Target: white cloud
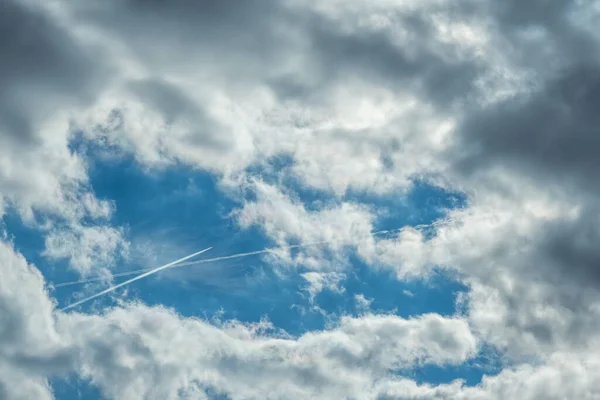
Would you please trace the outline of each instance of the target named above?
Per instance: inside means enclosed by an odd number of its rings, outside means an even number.
[[[256,195],[256,201],[244,203],[244,207],[234,213],[241,227],[246,228],[257,223],[270,236],[280,243],[284,243],[291,239],[299,239],[303,242],[309,243],[324,241],[331,242],[331,246],[336,246],[336,242],[342,245],[355,242],[369,236],[374,216],[368,207],[355,203],[343,203],[339,205],[332,205],[316,212],[307,211],[303,204],[280,191],[278,187],[256,180],[252,182],[251,188]]]
[[[89,379],[111,398],[177,398],[179,392],[209,387],[229,394],[233,398],[249,398],[260,396],[279,398],[308,398],[321,393],[322,398],[336,398],[341,393],[351,394],[369,390],[376,378],[389,369],[406,367],[418,362],[459,363],[473,355],[478,343],[464,319],[446,318],[431,314],[412,319],[404,319],[394,316],[365,315],[359,318],[344,317],[336,327],[322,332],[311,332],[294,339],[264,334],[265,324],[254,327],[231,321],[220,326],[192,318],[183,318],[164,308],[130,304],[122,308],[118,307],[102,315],[64,314],[55,310],[43,286],[43,280],[35,267],[31,266],[6,243],[1,243],[3,280],[0,284],[0,298],[4,309],[1,339],[0,363],[6,375],[22,381],[22,385],[0,385],[8,399],[26,397],[51,398],[46,380],[49,375],[61,375],[73,372]]]
[[[300,275],[307,281],[307,286],[306,290],[308,290],[310,302],[313,303],[316,296],[325,289],[338,293],[344,293],[344,288],[340,286],[340,282],[345,278],[345,274],[334,272],[326,273],[310,271]]]
[[[287,250],[274,253],[274,261],[299,264],[316,270],[331,269],[337,270],[345,267],[343,251],[347,246],[352,246],[360,256],[372,266],[382,266],[395,269],[400,278],[422,276],[427,275],[435,264],[428,261],[427,254],[428,249],[424,234],[417,228],[399,226],[396,237],[372,236],[377,211],[360,203],[343,202],[327,205],[317,210],[308,210],[299,200],[281,191],[278,187],[254,180],[251,186],[256,196],[255,201],[247,202],[235,214],[239,224],[243,229],[253,225],[260,226],[268,236],[275,240],[279,245],[284,245],[293,239],[305,244],[324,242],[321,246],[332,250],[337,257],[332,262],[320,251],[319,247],[307,246],[292,260]]]
[[[375,377],[390,368],[406,367],[416,362],[460,362],[471,355],[475,349],[476,343],[464,321],[428,315],[410,321],[392,316],[366,316],[359,319],[343,318],[339,326],[331,330],[306,334],[296,339],[284,339],[265,337],[240,324],[231,323],[221,327],[212,326],[202,321],[182,319],[166,310],[139,306],[114,311],[102,318],[74,317],[70,329],[81,343],[83,369],[89,371],[90,377],[114,398],[129,398],[136,395],[172,398],[180,387],[186,388],[196,384],[228,393],[233,398],[251,398],[257,396],[307,398],[320,392],[323,398],[333,398],[342,393],[359,393],[367,388]],[[118,343],[119,347],[115,349],[112,343]]]
[[[35,267],[26,264],[26,260],[7,243],[0,241],[0,268],[2,275],[0,282],[0,363],[0,395],[8,400],[29,398],[52,399],[52,394],[46,379],[48,374],[54,371],[60,372],[68,363],[69,353],[63,353],[64,347],[56,331],[53,313],[53,305],[44,288],[44,279]]]
[[[72,226],[67,229],[58,229],[50,231],[47,235],[44,256],[53,259],[67,259],[71,267],[78,271],[82,276],[86,276],[93,272],[97,274],[108,271],[113,266],[119,257],[128,257],[128,243],[124,237],[124,230],[103,226]]]
[[[373,299],[368,299],[362,294],[358,294],[354,296],[356,304],[357,309],[361,312],[367,312],[370,310],[371,304],[373,301]]]

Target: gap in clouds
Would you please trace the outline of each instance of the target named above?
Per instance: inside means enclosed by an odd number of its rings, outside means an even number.
[[[373,305],[379,312],[395,312],[404,317],[425,312],[435,312],[445,315],[453,314],[456,292],[466,289],[448,277],[435,277],[427,282],[400,282],[386,270],[374,270],[353,256],[349,261],[353,268],[342,282],[345,292],[339,293],[324,289],[315,299],[322,311],[314,312],[307,303],[306,282],[300,275],[304,270],[276,272],[257,255],[244,258],[181,268],[163,272],[156,277],[138,282],[127,289],[150,304],[164,304],[185,315],[211,315],[222,309],[222,318],[234,318],[247,322],[256,322],[266,315],[277,327],[296,335],[312,330],[324,328],[326,319],[322,313],[339,315],[343,313],[356,315],[355,295],[373,298]],[[132,158],[123,157],[118,159],[91,158],[90,178],[97,197],[115,200],[116,210],[113,220],[116,224],[127,225],[133,246],[131,259],[141,268],[162,264],[204,246],[214,246],[207,258],[261,249],[274,245],[259,229],[252,227],[242,232],[228,216],[240,204],[220,191],[214,176],[181,165],[150,173],[139,167]],[[417,181],[413,190],[403,197],[368,198],[358,193],[347,194],[348,199],[369,204],[386,211],[377,222],[377,229],[390,229],[405,225],[427,224],[442,217],[447,209],[464,204],[460,194],[448,192]],[[288,156],[273,157],[262,169],[253,165],[250,172],[273,184],[292,163]],[[284,179],[288,189],[295,192],[303,205],[314,204],[327,197],[326,193],[293,184],[292,179]],[[159,246],[156,262],[150,265],[134,261],[146,246],[145,241]]]
[[[5,214],[0,220],[0,225],[3,231],[7,233],[7,238],[14,246],[16,250],[24,256],[28,263],[33,264],[38,268],[44,277],[47,284],[69,280],[74,277],[78,278],[74,271],[70,271],[68,260],[62,259],[54,260],[50,260],[43,255],[45,247],[44,232],[33,225],[25,224],[15,209],[10,206]],[[72,293],[69,291],[58,290],[56,291],[50,288],[50,295],[56,299],[59,304],[65,304],[72,299]]]
[[[445,316],[450,316],[458,313],[457,300],[460,295],[467,292],[468,288],[456,280],[449,274],[441,270],[436,270],[430,278],[423,279],[398,280],[394,272],[387,269],[374,269],[355,256],[351,256],[352,270],[348,272],[347,277],[341,285],[344,289],[343,294],[325,290],[316,297],[316,302],[323,308],[339,314],[349,311],[354,315],[360,314],[363,310],[356,300],[356,296],[361,296],[370,302],[369,311],[376,313],[392,313],[404,318],[432,312]]]
[[[50,378],[49,383],[53,390],[55,398],[59,400],[88,400],[92,399],[99,400],[104,400],[105,398],[102,394],[99,389],[95,387],[92,383],[87,380],[81,379],[75,375],[71,375],[65,378]]]
[[[440,270],[429,280],[399,281],[390,270],[370,267],[352,254],[349,258],[350,268],[340,283],[341,291],[324,288],[311,302],[306,289],[307,283],[300,274],[306,270],[276,271],[260,255],[170,270],[127,286],[128,299],[139,299],[150,305],[162,305],[173,308],[182,315],[222,320],[235,319],[245,322],[256,322],[267,317],[275,327],[295,336],[311,331],[324,329],[343,315],[357,316],[365,312],[392,313],[405,318],[431,312],[446,315],[456,314],[456,297],[468,289]],[[112,269],[114,273],[157,266],[207,246],[214,246],[207,258],[263,249],[274,243],[255,227],[242,231],[228,215],[243,203],[229,197],[219,189],[217,179],[208,173],[180,165],[149,172],[136,163],[134,159],[123,154],[113,157],[100,157],[93,147],[80,142],[73,150],[85,152],[89,161],[90,186],[99,198],[114,201],[116,209],[111,221],[115,226],[126,226],[127,237],[132,243],[129,261]],[[281,172],[291,165],[291,160],[282,157],[271,160],[268,166],[253,167],[252,173],[269,183],[278,182],[303,203],[307,210],[317,211],[325,205],[345,200],[367,204],[383,211],[376,222],[376,229],[393,229],[405,225],[428,224],[444,216],[448,209],[464,206],[466,200],[461,194],[447,192],[418,180],[408,193],[376,197],[350,191],[341,199],[333,199],[326,192],[308,189]],[[79,279],[75,273],[66,269],[66,263],[45,261],[40,255],[44,242],[37,230],[21,226],[17,217],[8,214],[4,219],[19,249],[40,268],[48,280],[61,282]],[[464,377],[469,385],[477,383],[484,371],[471,366],[451,367],[424,366],[410,372],[424,382],[435,383]],[[62,306],[73,300],[73,295],[83,290],[83,286],[55,288],[53,294]],[[91,311],[115,304],[109,295],[82,306],[81,311]],[[357,301],[360,296],[370,303],[367,309]],[[98,284],[92,284],[87,289],[88,294],[97,291]],[[251,192],[244,200],[253,199]]]

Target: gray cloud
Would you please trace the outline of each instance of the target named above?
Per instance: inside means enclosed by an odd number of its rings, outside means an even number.
[[[594,244],[600,239],[598,227],[598,207],[594,205],[600,190],[597,177],[600,173],[600,119],[597,110],[600,105],[600,69],[593,64],[582,67],[573,67],[557,78],[550,80],[539,90],[521,95],[469,116],[459,128],[459,141],[450,151],[457,155],[456,167],[467,179],[480,177],[491,182],[499,171],[507,171],[525,178],[528,182],[542,186],[557,197],[564,198],[574,207],[580,208],[576,216],[542,223],[531,240],[535,242],[536,259],[530,261],[538,265],[532,273],[545,275],[558,285],[562,279],[575,280],[586,287],[591,284],[596,287],[600,279],[600,248]]]
[[[387,31],[342,33],[338,28],[322,18],[314,16],[307,25],[306,32],[311,38],[314,54],[313,62],[318,65],[324,82],[343,80],[348,74],[361,77],[372,84],[385,87],[408,88],[414,93],[423,95],[426,100],[433,102],[442,109],[450,108],[453,103],[472,93],[476,79],[482,71],[482,67],[474,59],[444,59],[441,54],[436,54],[428,45],[436,41],[433,23],[427,19],[426,11],[421,14],[399,16],[394,22],[409,32],[414,41],[402,45],[394,44]]]
[[[410,89],[442,108],[447,108],[458,100],[462,100],[475,90],[475,82],[485,68],[473,57],[460,57],[429,45],[438,41],[435,24],[428,15],[437,9],[424,7],[408,11],[390,12],[391,22],[408,33],[410,40],[395,44],[389,30],[355,27],[350,30],[340,29],[339,22],[293,2],[251,1],[241,4],[229,1],[196,2],[183,0],[171,2],[155,1],[132,1],[123,2],[109,1],[99,5],[84,1],[72,7],[78,17],[113,35],[146,63],[157,68],[184,70],[196,65],[211,72],[206,79],[229,79],[232,84],[256,83],[269,85],[281,99],[318,101],[319,96],[333,84],[355,77],[377,86]],[[455,15],[463,18],[471,13],[468,4],[461,4]],[[291,69],[281,68],[294,57],[299,61]]]
[[[566,187],[575,185],[579,190],[586,191],[590,188],[598,188],[597,175],[600,164],[597,154],[600,149],[600,138],[598,127],[600,119],[596,111],[600,103],[600,69],[596,65],[570,69],[560,78],[550,81],[540,90],[518,96],[468,117],[463,125],[459,127],[460,140],[453,151],[461,154],[458,164],[461,171],[469,175],[484,171],[495,165],[527,171],[527,175]]]
[[[104,31],[117,37],[135,54],[141,57],[150,65],[159,66],[170,63],[177,62],[181,68],[192,67],[200,60],[207,64],[215,63],[242,74],[251,65],[247,62],[257,56],[268,63],[271,54],[282,45],[273,21],[281,11],[278,2],[264,1],[250,1],[242,3],[212,0],[200,2],[178,0],[170,2],[160,1],[116,1],[112,0],[101,4],[85,1],[71,6],[77,18],[99,27]],[[237,59],[241,64],[227,66],[225,62]]]
[[[555,198],[556,202],[579,209],[573,216],[563,216],[547,221],[540,221],[527,239],[531,246],[517,263],[520,275],[524,280],[542,281],[555,288],[554,295],[545,299],[558,307],[565,307],[565,313],[571,313],[572,337],[575,342],[584,338],[592,328],[587,320],[589,296],[576,292],[598,289],[600,253],[593,244],[600,238],[597,226],[598,208],[594,204],[600,188],[597,179],[600,167],[597,155],[600,150],[599,118],[596,111],[600,103],[600,70],[597,58],[598,41],[586,32],[586,26],[578,21],[576,12],[583,13],[583,4],[570,1],[559,1],[548,4],[537,2],[506,2],[495,4],[492,9],[502,36],[514,51],[512,55],[516,64],[535,73],[535,84],[502,101],[470,110],[456,129],[455,145],[446,150],[453,167],[465,181],[486,182],[484,186],[508,197],[527,199],[528,186],[532,185]],[[542,341],[552,342],[557,332],[547,321],[536,325],[534,316],[530,314],[531,328]],[[512,310],[520,308],[520,297],[529,297],[524,285],[522,294],[512,293],[507,300]],[[517,312],[511,322],[522,326],[526,318],[517,323]],[[510,244],[500,254],[509,254],[513,249]],[[510,180],[518,182],[508,189]]]
[[[433,249],[450,258],[472,286],[467,319],[492,344],[539,355],[547,365],[509,370],[471,390],[455,384],[431,387],[384,376],[387,370],[422,357],[436,363],[462,361],[471,355],[476,341],[465,321],[427,317],[417,322],[373,316],[347,321],[336,329],[289,340],[261,337],[242,325],[224,328],[180,317],[162,309],[128,306],[100,316],[55,314],[43,288],[43,280],[1,247],[0,316],[0,398],[51,398],[46,376],[72,370],[90,378],[111,397],[125,399],[140,395],[164,399],[194,388],[201,376],[204,385],[227,391],[239,398],[291,398],[338,397],[341,391],[364,398],[467,398],[514,397],[514,387],[523,388],[522,398],[581,397],[594,386],[568,384],[590,362],[584,353],[596,339],[600,250],[597,206],[600,140],[597,130],[600,83],[596,41],[574,15],[588,2],[466,2],[413,6],[346,2],[323,12],[301,1],[60,1],[68,17],[60,23],[40,8],[9,0],[0,14],[0,150],[9,167],[0,169],[0,191],[16,203],[40,205],[76,219],[87,212],[63,206],[71,198],[61,188],[86,182],[85,165],[67,150],[68,131],[55,142],[39,127],[50,115],[107,100],[105,90],[118,88],[148,108],[151,122],[127,138],[134,154],[145,151],[206,166],[220,162],[219,173],[235,161],[242,170],[257,158],[253,152],[258,141],[272,153],[287,152],[303,160],[317,176],[344,182],[341,192],[365,175],[364,181],[375,181],[384,176],[448,172],[454,185],[470,190],[486,207],[511,213],[515,220],[496,230],[482,224],[471,244],[465,240],[474,221],[461,231],[441,232],[427,245],[414,233],[407,248],[391,242],[393,260],[421,273],[421,249]],[[414,117],[420,121],[441,114],[460,121],[442,158],[429,142],[414,144],[433,128],[422,129],[407,117],[380,124],[367,122],[357,133],[344,126],[313,135],[310,117],[299,135],[292,124],[276,126],[277,135],[255,122],[281,102],[328,114],[343,102],[336,97],[370,95],[367,91],[383,88],[392,95],[402,92],[417,96],[433,113]],[[340,239],[352,241],[350,227],[371,228],[370,213],[361,209],[320,214],[287,205],[275,190],[265,194],[264,205],[245,204],[246,222],[276,227],[276,233],[310,238],[314,227],[329,219]],[[477,84],[482,77],[496,76],[495,69],[530,76],[534,85],[505,100],[477,107],[475,100],[486,94]],[[486,35],[482,49],[461,52],[460,39],[443,44],[432,15],[442,15],[455,22],[481,21]],[[560,207],[579,206],[575,217],[532,218],[522,205],[550,195]],[[139,121],[124,111],[111,110],[118,123],[104,133],[119,142]],[[231,104],[257,107],[238,121],[237,114],[211,115],[211,106],[220,102],[223,91]],[[88,26],[102,44],[92,47],[68,27]],[[365,168],[383,153],[389,161],[387,169]],[[349,103],[352,111],[339,114],[342,123],[354,116],[356,103]],[[167,129],[183,121],[184,134],[177,136]],[[165,131],[153,138],[152,128],[162,123]],[[262,88],[276,95],[261,103]],[[66,242],[80,249],[87,242],[74,239]],[[375,101],[365,120],[380,110]],[[65,250],[64,241],[57,241],[56,255]],[[333,93],[341,87],[355,89],[348,94]],[[18,389],[9,384],[17,379],[26,382]],[[26,297],[13,289],[24,283]],[[506,189],[507,181],[524,185]],[[522,218],[533,227],[518,226]],[[372,20],[386,19],[387,27]],[[546,388],[556,380],[562,386]],[[588,383],[599,380],[590,373]],[[115,76],[106,75],[115,66]]]
[[[0,127],[2,127],[2,137],[10,139],[14,143],[25,144],[36,140],[37,132],[35,124],[50,113],[57,112],[64,103],[72,104],[92,101],[99,90],[101,79],[108,77],[101,72],[103,63],[95,62],[93,52],[77,43],[65,30],[58,26],[41,11],[17,1],[9,0],[3,3],[0,15],[0,78]]]
[[[589,8],[591,3],[586,1],[580,2],[572,0],[521,2],[517,0],[512,0],[500,3],[491,3],[491,9],[503,36],[511,43],[511,47],[514,52],[515,61],[524,66],[536,69],[538,73],[545,74],[552,71],[553,66],[569,64],[573,61],[577,62],[598,60],[596,55],[597,43],[582,27],[575,18],[574,13],[583,11],[592,12]]]

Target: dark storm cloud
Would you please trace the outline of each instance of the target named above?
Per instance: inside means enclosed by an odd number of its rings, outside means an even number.
[[[531,244],[530,251],[515,260],[516,265],[507,265],[518,270],[523,283],[522,292],[507,294],[506,301],[510,309],[526,313],[527,317],[516,314],[507,319],[506,323],[522,332],[529,332],[542,343],[553,344],[557,339],[556,327],[538,315],[523,308],[521,304],[529,296],[527,281],[547,283],[553,289],[547,298],[535,301],[555,305],[567,314],[569,334],[561,340],[567,340],[573,344],[584,343],[591,331],[598,329],[589,316],[595,313],[588,308],[591,296],[597,296],[600,283],[600,210],[597,203],[600,187],[598,179],[600,166],[600,65],[585,64],[563,71],[558,77],[549,80],[539,90],[513,98],[470,115],[458,130],[458,142],[451,152],[455,158],[457,169],[467,180],[478,176],[493,183],[497,171],[509,171],[568,199],[580,211],[572,218],[561,218],[540,222],[532,235],[526,239]]]
[[[502,53],[508,56],[512,65],[528,70],[535,74],[536,78],[547,78],[559,68],[571,67],[575,64],[598,62],[597,42],[576,19],[577,12],[584,10],[589,14],[590,4],[586,1],[563,0],[547,1],[531,1],[509,0],[498,2],[489,2],[483,9],[482,18],[486,18],[497,31],[496,44],[500,45]]]
[[[444,109],[473,92],[476,79],[484,68],[472,58],[444,57],[427,45],[437,41],[434,24],[426,10],[394,15],[394,23],[410,32],[414,39],[404,45],[394,44],[388,32],[367,30],[360,28],[346,32],[337,23],[309,9],[287,6],[284,2],[264,1],[235,2],[231,1],[132,1],[110,1],[92,7],[88,1],[75,6],[79,18],[102,27],[116,36],[141,58],[157,65],[176,62],[179,69],[198,62],[206,66],[217,66],[220,74],[230,75],[233,80],[269,84],[281,99],[300,99],[312,101],[332,84],[342,82],[350,76],[380,86],[418,92]],[[277,67],[295,51],[302,53],[308,65],[297,68],[309,67],[311,76],[308,81],[293,72],[282,76],[276,74]],[[470,13],[464,6],[457,7],[459,13]],[[298,47],[298,38],[309,45]]]
[[[135,0],[121,1],[109,0],[101,3],[84,1],[71,5],[78,19],[98,26],[107,32],[114,35],[135,54],[147,62],[159,64],[168,63],[177,63],[183,65],[212,64],[238,55],[261,57],[267,63],[268,57],[281,42],[277,34],[274,24],[281,13],[278,2],[253,0],[241,2],[212,0],[202,1],[177,0],[171,1],[154,0],[150,1]],[[237,71],[242,73],[248,65],[235,65]]]
[[[89,101],[92,97],[95,90],[92,86],[97,83],[98,71],[89,52],[82,48],[65,32],[40,11],[11,0],[6,0],[0,6],[0,128],[3,136],[17,143],[27,143],[35,139],[36,133],[33,126],[37,118],[46,117],[59,109],[62,102]]]
[[[454,151],[460,154],[458,165],[462,172],[469,175],[487,171],[488,167],[499,165],[520,170],[528,175],[551,184],[555,183],[571,187],[575,186],[584,191],[600,189],[600,184],[597,178],[600,171],[600,112],[600,65],[572,68],[562,76],[547,83],[541,90],[514,98],[470,116],[459,129],[460,140]]]
[[[325,82],[330,81],[342,80],[348,75],[359,77],[370,83],[392,89],[407,90],[424,95],[426,100],[434,103],[444,110],[454,102],[472,93],[475,80],[482,71],[482,66],[472,59],[444,59],[441,54],[437,54],[427,46],[436,41],[433,24],[424,15],[412,15],[403,17],[398,16],[398,24],[414,34],[415,41],[402,46],[393,43],[389,34],[383,31],[378,32],[358,31],[350,33],[340,32],[338,28],[315,16],[307,24],[307,33],[312,39],[315,63],[317,64]]]
[[[560,220],[543,224],[535,238],[536,271],[559,284],[562,279],[576,280],[583,285],[600,283],[600,208],[594,205],[600,192],[600,112],[600,65],[589,64],[571,67],[536,91],[518,96],[469,116],[458,130],[459,139],[450,152],[455,157],[457,170],[466,177],[481,176],[493,181],[495,176],[489,171],[509,170],[551,190],[569,196],[573,204],[581,207],[578,217],[571,220]]]
[[[545,230],[540,247],[541,254],[546,255],[549,263],[553,263],[560,268],[560,276],[568,276],[581,282],[583,286],[591,285],[596,287],[600,282],[600,207],[595,206],[586,208],[577,219],[570,221],[562,221],[548,225]]]

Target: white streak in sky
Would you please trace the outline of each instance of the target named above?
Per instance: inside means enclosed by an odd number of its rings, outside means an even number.
[[[211,249],[211,247],[205,249],[182,258],[151,270],[126,281],[106,289],[98,293],[84,299],[71,304],[61,309],[61,312],[71,308],[98,297],[113,291],[120,287],[124,286],[135,281],[165,269],[191,258],[195,256],[203,253]]]
[[[281,249],[289,249],[313,246],[331,242],[325,241],[318,242],[308,243],[278,247],[276,248],[271,248],[255,251],[231,255],[193,261],[179,264],[173,267],[174,268],[205,263],[213,262],[230,259],[245,257],[253,255],[276,252]],[[82,284],[106,280],[106,277],[98,277],[96,278],[86,279],[55,284],[54,287],[61,287],[79,284]],[[140,269],[138,270],[129,271],[121,273],[113,274],[112,277],[121,277],[145,272],[152,269]]]
[[[323,244],[331,243],[335,240],[321,241],[294,245],[282,246],[275,248],[269,248],[261,250],[237,254],[182,263],[175,267],[180,267],[213,262],[230,259],[238,258],[267,253],[272,253],[282,249],[287,249],[308,247]],[[93,278],[54,284],[55,288],[80,284],[84,284],[94,282],[107,280],[105,276]],[[450,218],[437,220],[429,224],[424,224],[413,226],[414,229],[421,230],[447,224],[454,221]],[[153,269],[142,269],[113,274],[112,277],[122,277],[150,271]],[[377,231],[370,234],[373,236],[377,236],[399,232],[407,227],[402,227],[394,229]],[[484,214],[475,219],[488,218],[492,214]]]

